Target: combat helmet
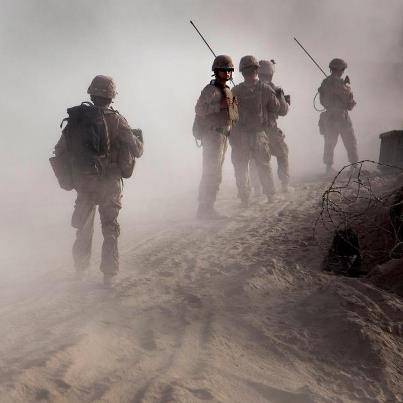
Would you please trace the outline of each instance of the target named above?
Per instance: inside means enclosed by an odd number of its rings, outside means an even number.
[[[107,76],[103,75],[96,75],[92,81],[87,91],[88,94],[105,98],[114,99],[117,94],[116,85],[112,77]]]
[[[226,55],[219,55],[217,56],[216,56],[212,65],[212,71],[219,69],[231,70],[233,72],[234,68],[233,62],[230,56]]]
[[[329,64],[329,67],[332,71],[333,69],[338,70],[343,70],[347,68],[347,64],[343,59],[337,58],[335,58],[331,60]]]
[[[242,57],[239,64],[239,71],[241,72],[245,69],[250,67],[254,67],[258,68],[259,67],[259,63],[255,57],[251,55],[247,55],[247,56]]]
[[[259,63],[259,68],[258,73],[261,74],[270,76],[274,76],[273,75],[275,71],[275,64],[274,60],[268,61],[270,60],[260,60]]]

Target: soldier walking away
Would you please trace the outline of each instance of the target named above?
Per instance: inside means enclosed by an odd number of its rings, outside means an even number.
[[[337,144],[339,133],[347,152],[349,163],[358,162],[357,143],[352,124],[348,111],[351,111],[356,104],[349,83],[348,76],[343,81],[342,76],[348,64],[342,59],[335,58],[328,64],[332,75],[324,79],[319,89],[320,101],[326,110],[320,114],[319,126],[320,132],[324,137],[324,152],[323,161],[326,166],[326,174],[331,175],[335,173],[333,166],[334,150]]]
[[[275,65],[274,61],[264,60],[260,60],[259,65],[258,76],[260,81],[269,85],[275,93],[280,103],[280,109],[277,114],[273,113],[268,117],[271,121],[269,132],[268,132],[271,154],[276,157],[278,167],[277,171],[281,184],[281,188],[283,192],[288,192],[289,176],[288,147],[285,141],[285,136],[282,130],[277,125],[277,120],[279,116],[285,116],[288,112],[290,101],[290,95],[284,95],[283,90],[275,85],[272,80],[275,70]],[[250,169],[251,182],[256,194],[260,194],[260,183],[255,164],[252,162]]]
[[[104,285],[108,287],[112,286],[114,276],[119,272],[118,240],[120,229],[117,218],[121,208],[122,186],[122,178],[128,178],[132,174],[136,158],[141,157],[143,150],[143,139],[141,130],[132,130],[124,117],[110,106],[117,93],[115,83],[111,77],[98,75],[92,81],[87,91],[93,103],[84,102],[80,105],[68,109],[67,124],[63,130],[62,135],[55,147],[55,156],[50,160],[61,187],[67,190],[76,189],[77,197],[71,222],[76,231],[76,238],[72,250],[76,270],[78,275],[89,268],[96,207],[98,205],[104,239],[102,247],[102,256],[100,268],[104,275]]]
[[[259,178],[268,201],[270,202],[275,191],[270,164],[271,157],[268,132],[275,121],[272,117],[280,113],[280,103],[275,93],[270,86],[258,80],[258,73],[259,63],[255,57],[249,55],[241,58],[239,68],[244,78],[244,82],[234,87],[233,92],[238,101],[239,111],[239,122],[231,133],[230,142],[232,149],[231,157],[234,167],[238,194],[241,200],[241,207],[247,207],[249,203],[250,192],[249,175],[249,163],[253,160],[256,165]]]
[[[238,118],[238,113],[236,101],[230,89],[226,84],[232,77],[232,73],[234,70],[232,59],[226,55],[218,55],[214,61],[212,67],[215,77],[202,91],[195,107],[196,114],[193,126],[193,134],[197,141],[200,141],[203,149],[203,158],[202,175],[199,190],[199,204],[197,213],[197,217],[201,219],[218,219],[223,217],[213,208],[222,178],[222,168],[227,147],[228,137],[232,127]]]

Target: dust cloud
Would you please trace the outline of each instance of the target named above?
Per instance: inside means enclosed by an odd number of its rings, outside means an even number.
[[[70,262],[69,249],[74,233],[68,225],[75,194],[60,191],[47,161],[60,134],[59,124],[66,115],[66,108],[87,99],[86,90],[94,74],[108,74],[116,79],[119,93],[114,106],[126,117],[132,126],[142,128],[145,136],[145,155],[138,162],[134,177],[125,183],[121,228],[163,220],[175,220],[174,209],[179,205],[182,217],[191,217],[194,213],[201,167],[201,152],[195,147],[191,132],[194,105],[201,89],[210,80],[212,56],[188,23],[191,18],[196,22],[217,53],[229,53],[236,62],[245,54],[253,54],[260,58],[274,58],[277,62],[276,82],[292,95],[292,107],[288,116],[279,120],[289,145],[292,174],[296,178],[323,170],[321,161],[322,141],[317,129],[318,113],[312,108],[312,100],[323,78],[321,73],[294,43],[293,35],[299,39],[326,70],[329,59],[343,56],[349,63],[348,72],[358,104],[352,115],[359,142],[361,158],[377,158],[379,132],[402,127],[402,20],[403,4],[397,0],[390,0],[382,7],[374,0],[348,1],[219,1],[184,0],[126,1],[101,1],[1,0],[0,38],[2,90],[1,110],[2,133],[0,151],[2,166],[0,177],[3,188],[1,200],[2,226],[0,234],[2,273],[16,275],[28,268],[34,273],[52,268],[55,262]],[[234,187],[233,171],[228,153],[225,168],[224,186]],[[340,144],[337,150],[337,162],[341,165],[347,160]],[[235,83],[241,80],[240,73],[235,73]]]
[[[351,281],[337,280],[306,268],[321,258],[315,245],[310,245],[311,223],[322,191],[316,183],[304,185],[285,202],[277,201],[271,206],[256,205],[228,225],[209,227],[194,222],[201,167],[201,150],[196,148],[191,131],[195,101],[211,76],[212,56],[188,22],[193,19],[217,54],[230,54],[236,65],[246,53],[278,62],[274,82],[291,95],[292,106],[287,117],[278,119],[290,149],[291,178],[296,182],[322,173],[323,141],[317,126],[319,115],[311,105],[323,76],[292,39],[297,36],[325,70],[332,57],[345,58],[357,106],[351,114],[358,140],[360,158],[378,159],[379,133],[402,127],[403,79],[403,1],[391,0],[381,3],[377,0],[149,0],[0,0],[1,105],[0,170],[1,195],[0,262],[0,335],[1,339],[0,396],[8,401],[148,401],[147,396],[163,396],[157,401],[193,401],[189,396],[207,400],[227,394],[227,401],[301,401],[392,401],[398,394],[401,312],[398,300],[359,282],[355,291]],[[74,280],[70,249],[75,234],[69,223],[76,194],[60,190],[48,162],[61,131],[59,127],[67,108],[89,99],[85,91],[96,74],[110,75],[117,81],[118,95],[113,106],[129,120],[130,126],[144,130],[145,155],[138,160],[133,178],[125,181],[121,225],[120,252],[123,265],[117,297],[109,299],[94,290],[95,277],[99,282],[100,232],[97,221],[91,282],[78,286]],[[222,189],[227,207],[236,196],[232,163],[227,151]],[[344,148],[339,143],[336,153],[337,167],[347,162]],[[237,84],[242,80],[236,68],[234,79]]]

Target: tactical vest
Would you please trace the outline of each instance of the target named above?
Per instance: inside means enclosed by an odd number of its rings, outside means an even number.
[[[230,128],[238,119],[238,110],[237,103],[236,99],[228,86],[223,87],[213,80],[209,84],[213,86],[219,91],[221,96],[216,97],[215,101],[217,104],[217,108],[220,112],[213,113],[208,116],[208,120],[210,128]],[[223,109],[220,109],[221,104],[223,97],[227,104],[228,108],[227,110]]]
[[[264,130],[267,120],[267,114],[265,111],[263,104],[263,84],[259,81],[253,85],[249,85],[245,83],[242,83],[236,86],[234,90],[239,103],[239,126],[247,130]]]

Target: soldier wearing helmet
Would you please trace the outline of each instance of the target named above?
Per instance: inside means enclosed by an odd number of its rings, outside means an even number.
[[[328,64],[332,75],[324,79],[319,89],[320,101],[326,110],[321,113],[319,124],[320,133],[324,136],[324,152],[323,161],[326,166],[326,173],[330,175],[334,174],[333,163],[334,151],[340,134],[347,153],[349,162],[353,163],[358,161],[357,143],[353,128],[351,119],[348,112],[353,109],[356,103],[353,98],[353,94],[349,85],[349,80],[342,78],[344,72],[347,67],[347,63],[343,59],[335,58]]]
[[[228,55],[220,55],[215,58],[212,67],[215,78],[203,89],[195,107],[196,114],[193,126],[193,134],[196,140],[200,142],[203,149],[203,161],[202,176],[199,188],[199,204],[197,214],[198,218],[203,219],[217,219],[223,217],[214,209],[214,205],[221,181],[222,175],[222,167],[224,160],[227,144],[229,134],[234,124],[238,118],[238,113],[236,100],[230,89],[226,84],[231,79],[234,68],[232,60]]]
[[[63,159],[69,162],[68,168],[71,180],[71,185],[68,190],[74,188],[77,193],[77,197],[72,218],[72,225],[76,230],[76,239],[72,248],[74,262],[78,277],[87,270],[90,264],[92,238],[94,229],[94,219],[97,205],[99,209],[103,236],[102,255],[100,269],[104,275],[104,284],[108,287],[112,285],[113,279],[119,269],[118,239],[120,231],[118,216],[121,205],[122,190],[121,183],[122,177],[129,177],[132,171],[127,172],[127,164],[132,164],[131,171],[134,167],[134,158],[141,156],[143,144],[141,130],[132,131],[125,118],[110,106],[117,93],[114,80],[110,77],[98,74],[92,81],[87,91],[90,96],[92,103],[85,103],[68,109],[67,124],[63,130],[61,138],[55,147],[55,158]]]
[[[275,70],[275,62],[272,60],[260,60],[259,65],[258,76],[260,81],[269,85],[272,90],[276,93],[277,98],[280,103],[280,109],[278,113],[270,114],[269,119],[271,120],[270,129],[268,132],[271,154],[276,157],[278,168],[277,172],[281,183],[282,192],[288,192],[289,174],[288,147],[285,141],[285,136],[281,129],[277,125],[277,120],[279,116],[284,116],[287,114],[290,101],[290,95],[284,95],[283,90],[275,85],[272,80]],[[255,194],[259,195],[261,187],[255,163],[252,161],[250,168],[250,175],[252,186],[255,190]]]
[[[249,163],[254,160],[264,192],[270,202],[274,192],[274,187],[270,163],[271,156],[269,142],[267,133],[273,123],[271,115],[280,113],[280,103],[275,93],[268,84],[259,81],[258,76],[259,63],[254,56],[249,55],[241,58],[239,68],[244,78],[244,82],[234,87],[233,92],[238,101],[239,111],[239,122],[231,133],[230,142],[232,149],[231,157],[234,167],[237,187],[242,207],[247,207],[249,203],[250,192],[249,177]]]

